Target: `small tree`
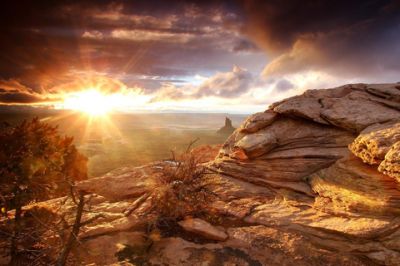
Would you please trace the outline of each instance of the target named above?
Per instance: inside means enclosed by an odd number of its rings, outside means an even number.
[[[15,210],[13,227],[10,245],[11,264],[15,263],[15,261],[19,252],[18,247],[19,236],[21,229],[22,207],[28,204],[53,198],[66,195],[72,190],[72,186],[75,181],[87,178],[86,157],[80,154],[72,143],[73,139],[69,137],[63,137],[59,135],[57,128],[41,122],[36,118],[31,121],[25,121],[21,124],[15,127],[4,129],[0,134],[0,202],[3,213],[7,213],[8,210]]]

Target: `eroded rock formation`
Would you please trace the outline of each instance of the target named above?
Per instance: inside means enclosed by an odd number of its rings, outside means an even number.
[[[225,175],[266,188],[272,196],[270,201],[263,197],[264,202],[249,206],[249,212],[244,216],[236,216],[250,223],[274,227],[284,231],[293,230],[308,238],[313,245],[336,251],[341,258],[344,254],[354,257],[367,259],[360,264],[374,263],[392,265],[400,263],[400,239],[398,239],[400,223],[398,216],[400,212],[400,170],[399,166],[400,130],[400,84],[354,84],[326,90],[310,90],[299,96],[293,97],[271,105],[268,111],[250,116],[244,124],[232,134],[221,150],[217,158],[210,164],[210,168],[220,175]],[[222,204],[220,209],[230,209]],[[227,205],[232,205],[232,201],[227,200]]]

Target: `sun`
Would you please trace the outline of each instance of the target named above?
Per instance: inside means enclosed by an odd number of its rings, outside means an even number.
[[[113,101],[110,101],[110,96],[109,96],[98,90],[94,89],[89,89],[82,91],[78,92],[68,95],[64,100],[63,105],[64,109],[68,109],[80,111],[87,114],[91,116],[102,116],[107,114],[112,111],[113,107]]]

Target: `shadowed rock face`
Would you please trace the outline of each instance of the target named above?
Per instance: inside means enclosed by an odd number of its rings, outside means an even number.
[[[141,197],[156,186],[167,162],[161,162],[139,167],[130,167],[118,169],[102,177],[87,180],[78,185],[79,189],[92,194],[92,209],[103,216],[82,229],[80,246],[76,251],[84,265],[127,265],[131,264],[162,265],[400,265],[400,84],[352,84],[332,89],[306,91],[303,95],[293,97],[274,104],[267,111],[252,115],[232,134],[216,155],[215,149],[202,149],[209,153],[205,158],[217,158],[203,165],[211,172],[202,179],[202,188],[216,196],[209,204],[209,210],[219,217],[218,222],[204,221],[195,217],[189,217],[179,223],[182,229],[202,237],[200,242],[181,234],[152,237],[144,234],[145,223],[155,218],[148,212],[152,202]],[[127,212],[133,204],[137,209],[134,213]]]

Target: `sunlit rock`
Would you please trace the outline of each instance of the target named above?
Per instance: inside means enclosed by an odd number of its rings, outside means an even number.
[[[273,111],[268,111],[257,113],[256,113],[247,118],[246,120],[240,128],[240,131],[246,133],[253,133],[259,131],[259,130],[264,128],[273,123],[277,117],[277,113]]]
[[[286,101],[284,101],[280,104],[274,107],[274,111],[278,113],[293,116],[303,117],[314,121],[323,124],[330,124],[320,116],[321,111],[323,107],[318,98],[309,98],[300,96],[296,96]]]
[[[215,240],[223,241],[227,239],[228,237],[226,233],[220,228],[218,228],[203,220],[198,218],[188,218],[184,220],[179,222],[179,225],[185,230],[199,235],[208,239]]]
[[[394,178],[400,183],[400,141],[399,141],[394,144],[391,147],[387,153],[386,152],[385,158],[381,164],[379,165],[378,170],[385,174],[390,176]]]
[[[384,160],[386,155],[391,148],[396,142],[400,141],[400,122],[396,121],[392,122],[380,124],[375,124],[369,127],[362,131],[358,137],[349,146],[349,148],[355,155],[363,160],[363,162],[370,164],[378,164]]]
[[[367,127],[376,123],[382,123],[399,118],[399,111],[383,105],[379,103],[367,100],[356,98],[357,99],[351,98],[351,93],[345,97],[333,100],[331,98],[331,106],[321,112],[321,116],[330,123],[336,126],[356,132],[360,132]]]
[[[384,215],[389,213],[400,214],[400,184],[394,179],[386,175],[381,173],[373,166],[366,165],[356,157],[350,155],[347,157],[339,160],[334,164],[313,174],[310,180],[311,187],[320,197],[329,198],[331,206],[326,205],[321,207],[326,208],[331,207],[333,211],[342,212],[349,212],[370,214],[375,213]]]

